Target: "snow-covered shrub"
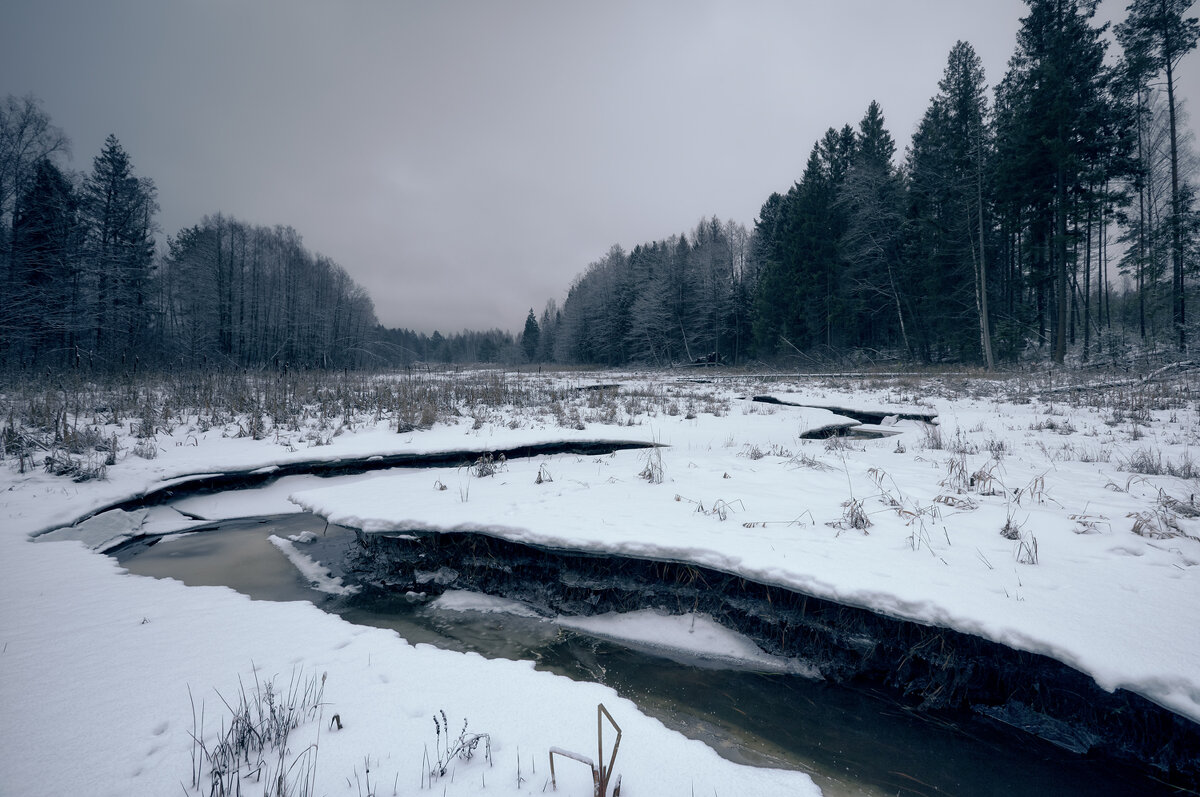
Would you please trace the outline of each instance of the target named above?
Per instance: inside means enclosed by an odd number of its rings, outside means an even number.
[[[657,445],[647,451],[643,456],[645,463],[645,467],[638,475],[652,484],[661,484],[664,479],[664,471],[661,454],[661,450]]]
[[[93,480],[103,480],[106,476],[106,465],[98,462],[94,451],[89,455],[86,460],[78,459],[71,456],[63,449],[55,448],[44,458],[43,465],[46,472],[57,476],[67,476],[76,482],[83,482]]]
[[[140,439],[133,447],[131,452],[142,459],[151,460],[156,458],[159,451],[156,439],[152,438]]]
[[[1122,470],[1145,475],[1163,475],[1167,473],[1167,469],[1163,461],[1161,451],[1151,449],[1146,446],[1138,449],[1119,461],[1119,466]]]
[[[832,466],[804,452],[800,452],[789,459],[788,464],[795,467],[803,467],[819,471],[827,471],[832,470]]]
[[[1015,541],[1019,539],[1021,535],[1021,527],[1023,524],[1015,522],[1013,514],[1010,512],[1007,516],[1004,524],[1000,530],[1001,535],[1006,539]]]
[[[841,519],[827,523],[831,527],[841,530],[852,529],[863,531],[865,535],[867,529],[873,525],[864,507],[864,501],[852,498],[842,503],[843,515]]]
[[[855,445],[850,437],[845,435],[835,435],[826,439],[824,447],[827,452],[839,452],[850,451],[861,452],[866,451],[864,447]]]
[[[1130,513],[1126,516],[1134,521],[1131,530],[1134,534],[1151,539],[1168,539],[1182,537],[1193,539],[1200,539],[1187,533],[1180,523],[1180,515],[1187,517],[1195,517],[1200,514],[1200,509],[1190,502],[1182,502],[1160,491],[1158,506],[1150,510]]]
[[[435,741],[434,760],[430,761],[426,752],[426,768],[429,786],[434,779],[446,776],[452,763],[456,760],[470,761],[482,744],[484,759],[488,765],[492,765],[490,735],[486,733],[468,733],[468,720],[464,718],[462,727],[457,738],[452,737],[446,714],[443,709],[433,715],[435,726]]]
[[[971,475],[968,486],[976,491],[981,495],[994,496],[1003,494],[1005,489],[996,473],[1000,466],[999,457],[982,466]]]
[[[962,429],[956,427],[954,437],[945,447],[952,453],[960,455],[972,455],[979,452],[979,446],[971,440],[963,433]]]
[[[1038,564],[1038,545],[1036,537],[1031,533],[1019,537],[1015,555],[1018,563],[1035,565]]]
[[[942,450],[944,446],[940,427],[933,424],[926,424],[923,430],[923,447],[928,450]]]
[[[970,478],[968,474],[965,455],[961,454],[946,461],[947,476],[939,482],[940,486],[954,491],[958,493],[966,493],[970,484]]]
[[[507,468],[507,462],[505,457],[502,452],[499,456],[494,458],[491,454],[484,454],[478,458],[471,468],[471,473],[477,477],[489,477]]]
[[[998,463],[1008,451],[1008,443],[1002,439],[992,438],[985,442],[984,447],[991,455]]]
[[[229,711],[228,724],[223,718],[219,737],[207,738],[203,724],[203,703],[198,726],[193,699],[193,712],[191,786],[199,793],[215,797],[229,797],[242,794],[242,780],[252,777],[265,785],[265,797],[311,797],[315,784],[317,745],[312,743],[293,755],[288,743],[291,732],[305,722],[318,718],[324,705],[322,701],[326,675],[304,679],[300,672],[294,672],[285,691],[276,687],[273,679],[262,686],[255,678],[254,690],[248,694],[239,679],[239,694],[234,703],[217,694]]]

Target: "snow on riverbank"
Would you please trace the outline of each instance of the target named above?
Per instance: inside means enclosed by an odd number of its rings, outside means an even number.
[[[256,441],[181,427],[158,438],[159,456],[151,461],[123,455],[104,480],[77,484],[40,472],[20,474],[11,459],[0,464],[0,552],[9,574],[0,583],[0,702],[10,713],[0,737],[3,793],[167,794],[189,783],[193,717],[187,689],[206,707],[206,730],[214,733],[226,697],[255,677],[327,674],[324,716],[298,730],[297,750],[320,731],[316,794],[356,794],[367,764],[381,793],[422,794],[422,755],[435,744],[432,714],[444,709],[453,725],[491,734],[494,765],[464,761],[453,782],[437,781],[437,793],[541,794],[548,776],[544,755],[551,745],[594,754],[596,703],[603,702],[626,731],[617,763],[625,795],[815,793],[803,774],[741,768],[667,730],[604,687],[567,681],[518,664],[409,645],[390,632],[353,626],[307,605],[255,602],[229,591],[123,575],[116,563],[77,542],[28,542],[28,538],[191,473],[245,470],[305,460],[455,450],[484,451],[554,440],[618,439],[660,442],[667,448],[597,457],[560,456],[508,462],[496,475],[479,478],[469,468],[383,472],[326,481],[297,477],[239,497],[216,495],[188,499],[188,511],[208,518],[282,509],[286,494],[338,522],[374,530],[421,528],[481,530],[549,547],[583,547],[695,562],[1046,653],[1091,673],[1105,688],[1127,687],[1196,720],[1200,712],[1200,522],[1185,512],[1193,481],[1128,471],[1139,456],[1180,465],[1200,439],[1195,409],[1153,412],[1138,422],[1096,410],[989,399],[931,399],[941,418],[940,442],[921,423],[900,421],[898,437],[831,446],[799,436],[836,418],[826,410],[750,403],[723,386],[694,386],[669,411],[632,418],[601,406],[583,412],[582,431],[511,410],[404,434],[363,424],[316,448],[283,434]],[[842,393],[799,386],[755,386],[791,401],[888,409],[909,407],[911,395]],[[591,793],[585,768],[561,769],[558,793]],[[94,528],[102,543],[140,528]],[[662,483],[641,479],[661,460]],[[1160,539],[1132,533],[1159,524]],[[346,727],[329,727],[334,712]]]
[[[485,450],[551,439],[586,439],[597,436],[580,430],[474,428],[468,423],[402,436],[381,426],[339,436],[328,446],[310,449],[179,429],[160,438],[158,459],[121,458],[104,480],[78,484],[37,471],[21,474],[11,459],[0,464],[0,554],[8,572],[0,584],[0,699],[8,718],[0,732],[0,793],[12,794],[164,795],[188,791],[194,750],[190,735],[202,712],[209,746],[228,713],[222,702],[273,678],[278,690],[296,675],[326,678],[322,715],[292,733],[292,756],[318,742],[315,795],[358,795],[369,781],[378,794],[539,794],[549,790],[548,749],[555,746],[595,755],[596,705],[603,702],[625,731],[616,765],[627,795],[750,794],[818,794],[806,774],[737,766],[645,716],[608,688],[538,672],[527,662],[492,661],[405,642],[390,631],[353,626],[306,603],[255,602],[224,588],[200,588],[124,574],[118,564],[77,541],[49,541],[79,533],[74,528],[31,543],[30,536],[54,529],[100,508],[189,473],[243,470],[306,459],[439,450]],[[471,731],[490,733],[492,761],[456,759],[447,777],[432,782],[423,773],[438,744],[432,717],[444,710],[456,735],[465,719]],[[139,532],[141,517],[105,519],[84,530],[87,542],[104,545]],[[558,768],[558,794],[591,794],[591,779],[585,767],[568,761]],[[269,487],[260,502],[208,495],[206,509],[274,512],[276,501]],[[649,437],[645,427],[619,431],[634,439]],[[266,784],[246,781],[242,789],[254,794]],[[336,712],[345,728],[338,730],[329,723]]]
[[[1012,647],[1052,656],[1094,677],[1104,689],[1127,688],[1196,721],[1200,716],[1200,523],[1188,507],[1194,484],[1181,478],[1121,473],[1121,464],[1151,447],[1170,462],[1182,461],[1197,436],[1194,417],[1181,423],[1165,417],[1130,434],[1092,411],[971,401],[944,404],[937,440],[919,422],[899,422],[902,437],[831,445],[799,440],[800,431],[825,422],[820,410],[739,402],[723,417],[663,420],[651,432],[666,447],[654,454],[626,450],[606,457],[563,456],[509,463],[505,471],[483,479],[462,470],[439,491],[427,474],[394,472],[350,485],[334,485],[293,494],[294,502],[337,523],[374,532],[414,529],[477,531],[548,548],[606,551],[647,558],[687,561],[899,617],[979,635]],[[658,485],[638,477],[658,455],[666,478]],[[1132,533],[1136,523],[1146,532],[1161,525],[1162,539]]]

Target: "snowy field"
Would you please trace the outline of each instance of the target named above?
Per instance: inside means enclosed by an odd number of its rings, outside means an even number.
[[[570,375],[571,386],[619,382],[620,390],[571,392],[546,406],[465,405],[424,430],[396,432],[396,417],[300,417],[250,438],[247,418],[207,419],[182,412],[155,432],[152,459],[130,425],[97,423],[100,438],[119,437],[119,453],[103,479],[76,483],[7,457],[0,468],[0,551],[7,566],[0,633],[0,701],[11,717],[0,733],[0,794],[209,794],[211,784],[191,735],[213,748],[231,704],[274,679],[278,692],[324,680],[318,707],[300,717],[282,764],[271,752],[263,772],[284,770],[292,794],[540,794],[550,789],[547,750],[557,746],[595,757],[596,705],[603,702],[624,731],[616,766],[624,795],[818,793],[805,774],[737,766],[658,724],[608,689],[535,671],[532,666],[410,645],[391,632],[354,626],[305,604],[256,603],[225,588],[196,588],[126,574],[96,550],[133,535],[186,529],[189,521],[164,509],[102,517],[74,529],[55,531],[96,510],[185,475],[403,452],[485,451],[556,440],[627,440],[659,443],[659,450],[511,460],[486,477],[473,468],[379,472],[327,481],[292,476],[258,491],[187,499],[183,511],[208,519],[307,508],[337,523],[375,531],[404,529],[479,530],[540,545],[686,560],[904,618],[956,629],[1057,658],[1091,675],[1104,689],[1126,688],[1200,722],[1200,516],[1191,450],[1200,442],[1200,415],[1187,382],[1121,386],[1080,394],[1043,384],[901,379],[695,382],[635,375]],[[782,667],[704,618],[669,619],[640,614],[631,618],[590,618],[588,632]],[[803,432],[841,421],[827,409],[754,403],[747,397],[768,394],[786,402],[899,412],[932,408],[940,425],[886,418],[881,439],[803,440]],[[454,758],[445,775],[435,772],[448,735],[457,742],[465,718],[469,734],[488,733],[491,757]],[[591,794],[587,768],[569,761],[558,765],[558,794]],[[274,793],[266,782],[242,782],[244,793]],[[303,565],[302,541],[281,549]],[[451,733],[434,726],[444,710]]]

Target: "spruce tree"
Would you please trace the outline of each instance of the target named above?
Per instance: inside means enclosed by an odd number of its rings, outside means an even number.
[[[892,163],[895,144],[885,125],[880,105],[873,100],[860,123],[850,164],[835,201],[835,209],[844,216],[845,224],[839,246],[846,263],[845,273],[840,281],[845,295],[847,343],[857,348],[893,347],[898,336],[906,356],[912,355],[901,287],[901,273],[903,247],[904,186]]]
[[[910,185],[910,253],[920,273],[914,275],[924,297],[923,316],[931,326],[926,341],[949,346],[961,355],[975,359],[981,357],[989,370],[993,365],[988,301],[987,234],[990,225],[985,208],[984,173],[989,134],[985,121],[987,110],[982,64],[970,44],[960,41],[951,50],[939,89],[913,137],[908,162]]]
[[[521,339],[521,346],[526,358],[530,362],[534,362],[538,351],[540,332],[540,328],[536,317],[531,307],[525,321],[524,328]]]
[[[149,340],[151,312],[149,295],[154,246],[155,189],[152,181],[136,177],[129,157],[115,136],[109,135],[101,152],[94,160],[92,172],[83,186],[83,207],[90,229],[87,260],[95,288],[93,340],[96,352],[112,366],[138,355],[140,346]]]
[[[14,342],[20,340],[33,363],[49,360],[58,363],[68,362],[74,344],[73,333],[78,323],[79,285],[78,262],[81,229],[78,220],[76,195],[70,183],[50,160],[43,158],[35,164],[32,183],[18,202],[12,233],[12,282],[7,301],[13,320],[13,327],[8,330]]]
[[[1053,305],[1053,360],[1062,364],[1067,346],[1068,294],[1074,269],[1072,223],[1075,213],[1084,206],[1079,200],[1085,177],[1110,148],[1111,106],[1107,92],[1108,73],[1104,65],[1106,47],[1102,28],[1091,27],[1098,0],[1026,0],[1029,10],[1018,33],[1016,50],[997,100],[1013,115],[1006,122],[1003,168],[1010,172],[1005,182],[1021,194],[1020,206],[1029,226],[1027,241],[1031,250],[1043,252],[1044,266],[1038,279],[1053,289],[1046,294]]]

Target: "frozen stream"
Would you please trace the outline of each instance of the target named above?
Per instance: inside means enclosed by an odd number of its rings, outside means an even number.
[[[326,532],[324,520],[304,513],[222,521],[206,531],[162,539],[157,545],[126,548],[117,557],[132,574],[178,579],[190,585],[225,585],[259,600],[306,600],[353,623],[393,629],[408,641],[500,658],[534,660],[541,669],[610,686],[668,726],[706,742],[728,758],[744,763],[797,768],[810,773],[826,795],[1071,795],[1165,794],[1176,793],[1139,773],[1077,756],[1036,740],[1015,739],[977,721],[945,722],[915,714],[882,697],[793,675],[766,674],[742,667],[718,666],[687,653],[652,652],[570,630],[550,620],[501,611],[453,610],[410,602],[401,595],[334,597],[316,591],[267,537]],[[330,528],[328,535],[345,534],[349,544],[350,533]]]

